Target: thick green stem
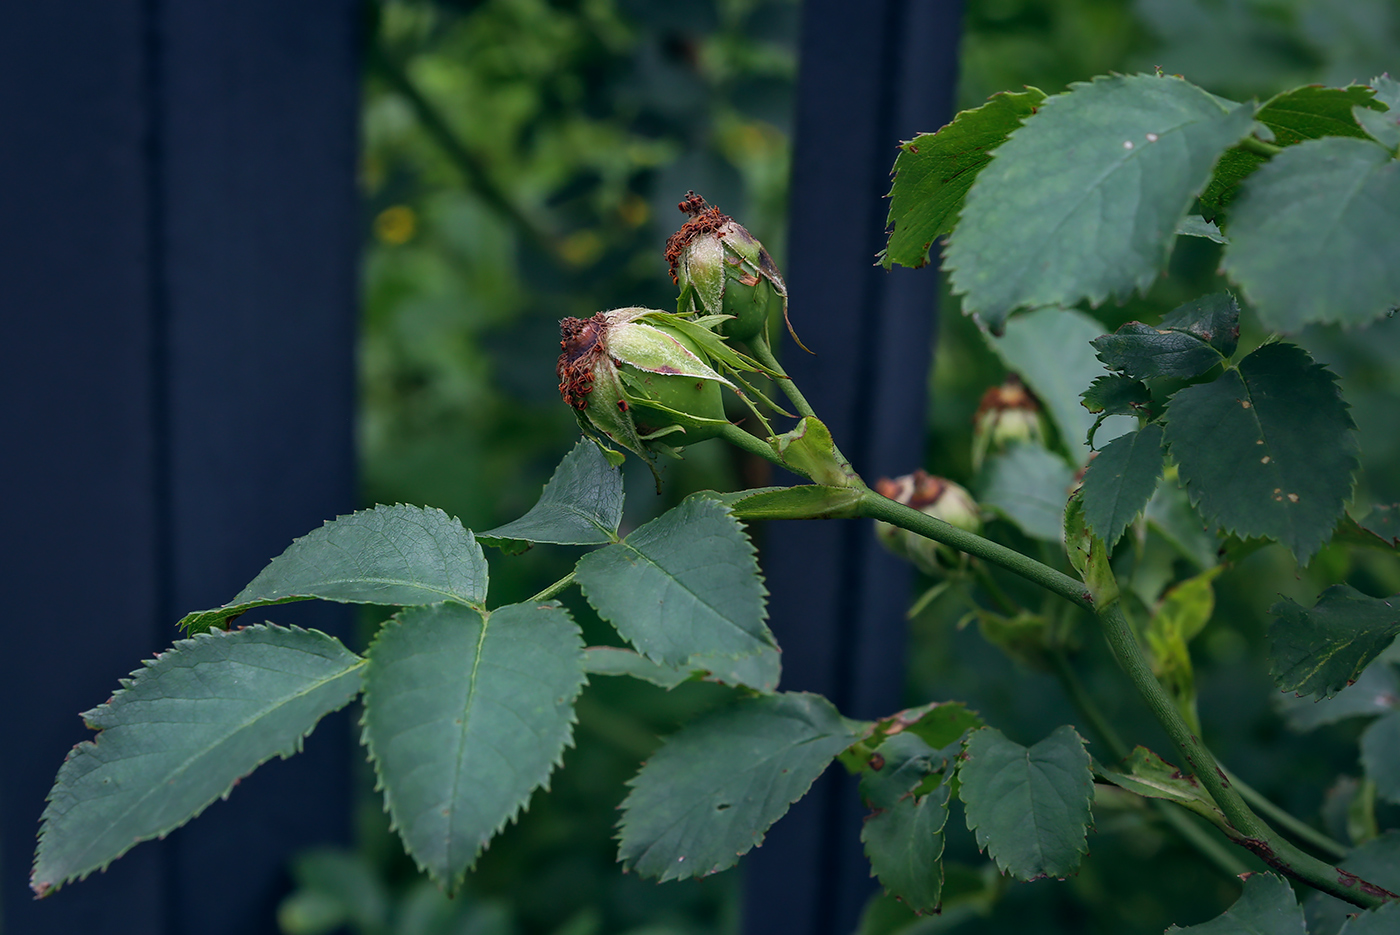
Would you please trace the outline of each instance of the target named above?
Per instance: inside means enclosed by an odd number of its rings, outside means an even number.
[[[750,343],[750,348],[758,361],[775,374],[773,378],[801,416],[817,418],[815,412],[792,380],[787,377],[772,351],[765,334]]]
[[[720,436],[737,447],[749,453],[765,459],[781,467],[791,470],[793,469],[781,460],[771,444],[766,441],[755,436],[736,425],[731,423],[721,429]]]
[[[1238,144],[1237,148],[1263,156],[1267,158],[1282,152],[1282,147],[1258,139],[1252,136],[1248,136]]]
[[[1229,770],[1224,770],[1226,777],[1239,791],[1242,797],[1255,808],[1296,838],[1335,858],[1345,857],[1349,849],[1327,835],[1302,821],[1271,801],[1265,796],[1241,780]]]
[[[534,603],[551,599],[575,581],[575,572],[571,572],[548,586],[530,598],[524,603]]]
[[[1110,648],[1120,666],[1130,678],[1202,786],[1216,803],[1236,833],[1236,842],[1248,848],[1272,867],[1315,888],[1363,908],[1375,908],[1399,896],[1313,857],[1279,836],[1252,811],[1221,769],[1212,754],[1190,730],[1174,703],[1153,674],[1121,609],[1116,602],[1097,614]]]

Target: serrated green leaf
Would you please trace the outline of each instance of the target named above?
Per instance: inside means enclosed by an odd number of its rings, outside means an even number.
[[[927,264],[931,245],[939,237],[952,231],[965,197],[977,175],[991,159],[991,153],[1045,100],[1045,93],[1029,87],[1023,92],[1002,92],[993,95],[984,106],[958,113],[952,122],[935,133],[922,134],[902,144],[895,163],[887,227],[892,229],[881,261],[887,269],[896,263],[913,269]]]
[[[1400,111],[1377,112],[1368,108],[1354,107],[1353,112],[1354,119],[1371,138],[1393,152],[1400,144]]]
[[[913,793],[932,776],[944,773],[961,751],[961,743],[950,744],[948,749],[935,749],[915,734],[900,732],[883,740],[862,770],[859,788],[861,797],[866,806],[875,810],[886,810],[894,807],[899,800]]]
[[[696,655],[746,656],[759,653],[775,645],[766,623],[765,590],[759,573],[754,550],[742,528],[724,504],[699,496],[688,500],[629,534],[625,541],[585,555],[576,566],[577,581],[590,604],[645,656],[663,664],[680,666]]]
[[[669,737],[631,781],[620,824],[619,859],[629,868],[663,881],[706,875],[732,867],[742,855],[761,842],[768,828],[801,797],[837,754],[860,738],[861,726],[845,720],[826,699],[813,694],[795,693],[749,698],[704,716]]]
[[[866,817],[862,826],[861,839],[872,869],[885,891],[899,898],[916,913],[933,913],[939,908],[943,879],[941,858],[944,846],[943,829],[947,821],[950,787],[946,782],[919,796],[913,791]]]
[[[1373,91],[1365,86],[1354,85],[1343,88],[1330,88],[1312,85],[1280,93],[1265,103],[1256,115],[1256,119],[1274,133],[1274,144],[1287,147],[1308,140],[1329,136],[1360,137],[1365,136],[1351,114],[1354,106],[1380,106],[1371,102]],[[1210,182],[1200,199],[1208,218],[1215,218],[1238,194],[1240,183],[1266,161],[1264,157],[1242,149],[1230,149],[1221,157]]]
[[[1075,471],[1062,459],[1037,445],[1016,444],[1005,452],[988,459],[981,482],[979,499],[982,505],[995,510],[1014,523],[1029,536],[1052,542],[1060,542],[1063,512]]]
[[[624,497],[622,476],[595,442],[584,438],[565,456],[546,485],[538,502],[521,518],[480,534],[477,539],[489,545],[503,546],[513,541],[577,545],[615,543],[622,515]]]
[[[293,543],[228,603],[218,608],[188,614],[178,624],[191,633],[203,632],[253,608],[311,599],[404,606],[450,601],[479,605],[486,599],[487,567],[482,550],[471,532],[441,510],[403,505],[380,506],[332,520]]]
[[[1375,720],[1360,737],[1360,758],[1366,777],[1375,783],[1376,791],[1381,798],[1392,803],[1400,803],[1400,712],[1391,712]]]
[[[1145,747],[1137,746],[1115,769],[1099,768],[1096,773],[1106,781],[1140,796],[1173,802],[1194,812],[1223,829],[1230,830],[1230,824],[1214,801],[1194,776],[1184,773]]]
[[[969,709],[961,702],[933,702],[917,707],[903,710],[878,722],[877,727],[883,734],[894,735],[905,730],[914,734],[935,750],[940,750],[958,740],[968,731],[980,728],[985,723],[978,713]]]
[[[1215,222],[1206,220],[1202,215],[1187,215],[1178,224],[1176,231],[1178,235],[1192,236],[1210,240],[1216,243],[1225,244],[1229,241],[1221,232]]]
[[[416,863],[449,891],[455,889],[482,849],[523,807],[535,789],[545,783],[572,737],[573,703],[584,683],[582,640],[577,625],[557,603],[507,605],[484,616],[477,610],[453,603],[405,610],[383,625],[367,653],[363,730],[392,821]]]
[[[1094,318],[1075,310],[1047,308],[1019,316],[1008,323],[1002,336],[989,339],[991,347],[1009,369],[1017,373],[1043,404],[1059,430],[1066,452],[1076,464],[1083,465],[1091,453],[1085,441],[1097,419],[1081,405],[1082,389],[1109,372],[1095,355],[1091,343],[1104,329]],[[1105,434],[1111,438],[1133,426],[1132,420],[1114,418]]]
[[[1240,308],[1233,295],[1224,292],[1211,294],[1185,303],[1163,317],[1159,327],[1191,335],[1207,343],[1226,359],[1234,355],[1238,345]]]
[[[759,653],[734,659],[726,656],[695,656],[679,667],[658,664],[631,650],[617,647],[590,647],[586,650],[584,668],[589,674],[609,676],[629,676],[653,683],[668,690],[683,682],[698,679],[770,692],[777,686],[782,671],[779,650],[770,647]]]
[[[1173,925],[1166,933],[1190,933],[1194,935],[1307,935],[1303,909],[1298,903],[1289,884],[1282,878],[1271,873],[1257,873],[1246,876],[1241,897],[1223,914],[1204,923],[1183,928]]]
[[[101,734],[76,746],[61,766],[44,813],[31,885],[39,896],[106,866],[137,843],[170,833],[230,791],[237,781],[274,756],[288,757],[301,750],[302,742],[322,716],[345,705],[360,692],[362,660],[335,639],[317,631],[261,625],[183,639],[132,674],[110,701],[82,715],[86,723]]]
[[[1112,374],[1095,379],[1088,389],[1081,394],[1082,404],[1088,411],[1097,415],[1138,415],[1147,413],[1152,401],[1150,392],[1144,383],[1121,374]]]
[[[1394,244],[1400,240],[1400,164],[1386,148],[1370,140],[1332,137],[1298,144],[1273,157],[1247,180],[1230,216],[1230,244],[1225,251],[1221,269],[1239,285],[1267,328],[1292,332],[1309,323],[1334,322],[1349,325],[1365,324],[1400,305],[1400,263],[1395,262]]]
[[[1376,909],[1360,913],[1348,919],[1341,928],[1339,935],[1391,935],[1400,930],[1400,903],[1391,901]]]
[[[1312,699],[1285,693],[1275,696],[1275,704],[1290,729],[1300,732],[1307,732],[1322,726],[1355,717],[1384,715],[1400,708],[1400,681],[1393,666],[1378,662],[1364,669],[1352,685],[1346,687],[1330,698]]]
[[[1164,377],[1189,378],[1204,373],[1233,354],[1237,342],[1239,307],[1232,296],[1220,292],[1180,306],[1155,327],[1138,322],[1127,322],[1113,334],[1099,337],[1092,342],[1100,360],[1109,368],[1139,379]]]
[[[1272,605],[1269,612],[1278,618],[1270,627],[1267,634],[1272,675],[1280,690],[1329,698],[1357,679],[1363,670],[1392,643],[1400,632],[1400,595],[1384,600],[1370,597],[1345,584],[1337,584],[1325,590],[1314,607],[1306,609],[1286,598]]]
[[[1139,430],[1119,437],[1105,446],[1089,464],[1084,476],[1082,494],[1085,521],[1090,529],[1111,549],[1124,530],[1145,507],[1152,495],[1163,470],[1162,428],[1155,424],[1148,424]]]
[[[1391,546],[1400,546],[1400,504],[1376,505],[1359,524],[1363,528]]]
[[[1212,382],[1180,389],[1170,400],[1166,414],[1166,439],[1194,505],[1212,522],[1243,537],[1265,536],[1285,543],[1303,565],[1320,549],[1343,513],[1343,503],[1350,494],[1352,472],[1357,468],[1355,428],[1330,372],[1316,363],[1299,347],[1287,344],[1265,344]]]
[[[1392,110],[1400,109],[1400,81],[1396,81],[1387,74],[1383,74],[1374,78],[1367,83],[1375,92],[1374,100]]]
[[[985,848],[1002,870],[1024,881],[1050,876],[1062,878],[1075,872],[1088,848],[1086,839],[1093,796],[1093,777],[1083,739],[1066,724],[1030,748],[1014,743],[993,728],[983,728],[970,735],[959,771],[959,795],[965,806],[968,827],[975,832],[979,848]]]
[[[1148,288],[1166,264],[1179,222],[1207,183],[1217,159],[1253,127],[1254,104],[1227,107],[1223,101],[1177,77],[1136,75],[1101,77],[1044,101],[1037,114],[1009,136],[969,191],[959,224],[949,239],[944,265],[967,313],[976,313],[993,326],[1017,308],[1075,304],[1085,298],[1093,304]]]

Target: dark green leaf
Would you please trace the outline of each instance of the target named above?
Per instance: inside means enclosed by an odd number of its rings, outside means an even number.
[[[583,646],[578,629],[565,610],[552,603],[503,606],[485,616],[471,608],[452,603],[403,611],[383,626],[369,649],[365,688],[364,734],[393,823],[416,863],[448,890],[454,890],[487,842],[516,815],[536,788],[545,783],[572,737],[573,703],[584,683]]]
[[[935,702],[904,710],[878,722],[878,729],[884,733],[896,735],[900,732],[907,731],[917,736],[934,749],[941,749],[960,739],[966,732],[983,726],[983,718],[960,702]]]
[[[945,781],[923,795],[916,792],[916,784],[886,806],[880,806],[864,820],[861,838],[874,875],[888,893],[898,897],[916,913],[929,913],[938,911],[943,880],[941,860],[944,844],[942,831],[947,820],[950,787]]]
[[[1052,542],[1060,542],[1063,511],[1075,472],[1063,459],[1036,445],[1013,445],[1008,451],[988,460],[981,486],[980,502],[985,506],[996,510],[1020,527],[1027,535]]]
[[[1238,346],[1240,309],[1234,297],[1228,293],[1214,293],[1183,304],[1164,316],[1159,327],[1192,335],[1207,343],[1223,357],[1228,358],[1234,354]]]
[[[959,224],[950,238],[944,265],[967,313],[976,313],[993,326],[1016,309],[1127,297],[1134,289],[1145,290],[1165,266],[1181,219],[1208,181],[1219,155],[1251,131],[1255,105],[1226,106],[1221,100],[1179,78],[1137,75],[1102,77],[1044,101],[1035,117],[1013,133],[969,191]]]
[[[360,692],[362,660],[336,640],[317,631],[260,624],[230,632],[219,631],[180,641],[126,679],[110,701],[82,715],[87,725],[101,734],[76,746],[61,766],[44,813],[31,885],[39,895],[106,866],[137,843],[170,833],[230,791],[239,779],[273,756],[288,757],[301,750],[302,741],[322,716],[347,704]]]
[[[1278,618],[1268,629],[1269,652],[1272,675],[1280,690],[1329,698],[1357,679],[1366,666],[1386,649],[1400,632],[1400,595],[1384,600],[1370,597],[1345,584],[1330,586],[1312,609],[1306,609],[1286,598],[1274,604],[1269,612]]]
[[[589,603],[644,655],[663,664],[681,666],[697,655],[745,656],[759,653],[775,644],[765,624],[765,593],[753,548],[742,528],[725,505],[702,496],[688,500],[631,533],[623,542],[585,555],[577,565],[577,579]]]
[[[615,542],[623,508],[623,482],[620,470],[612,465],[597,444],[586,438],[580,440],[560,463],[535,506],[520,519],[480,534],[478,538],[489,545],[503,545],[514,541],[582,545]]]
[[[1365,519],[1360,522],[1361,527],[1393,546],[1400,546],[1400,504],[1376,505]]]
[[[1162,430],[1158,424],[1148,424],[1139,430],[1119,437],[1104,447],[1090,463],[1083,479],[1083,500],[1085,521],[1091,530],[1111,549],[1123,531],[1144,508],[1152,495],[1163,469]]]
[[[1150,391],[1142,382],[1120,374],[1111,374],[1097,378],[1081,395],[1083,405],[1090,413],[1108,415],[1138,415],[1147,413],[1152,403]]]
[[[1392,803],[1400,803],[1400,712],[1391,712],[1373,722],[1362,735],[1360,741],[1360,758],[1366,777],[1375,783],[1376,791],[1381,798]]]
[[[629,649],[599,646],[586,649],[584,670],[591,674],[610,676],[629,676],[653,683],[669,690],[679,684],[696,678],[730,685],[750,687],[760,691],[772,691],[778,683],[781,672],[781,660],[779,650],[770,647],[756,654],[737,658],[722,656],[694,656],[683,666],[677,667],[658,664]]]
[[[1289,884],[1282,878],[1271,873],[1254,873],[1245,878],[1242,896],[1225,913],[1207,922],[1183,928],[1173,925],[1166,933],[1190,933],[1194,935],[1307,935],[1303,910],[1296,900]]]
[[[1391,901],[1374,910],[1367,911],[1348,919],[1341,929],[1339,935],[1392,935],[1400,930],[1400,902]]]
[[[1293,344],[1267,344],[1247,356],[1236,370],[1228,370],[1213,382],[1188,387],[1174,394],[1166,412],[1166,439],[1193,502],[1207,519],[1242,537],[1264,536],[1284,542],[1304,565],[1327,540],[1342,513],[1357,463],[1353,423],[1331,373]]]
[[[1383,715],[1400,708],[1400,682],[1392,665],[1377,663],[1364,669],[1353,684],[1344,688],[1333,697],[1324,699],[1311,699],[1284,693],[1275,696],[1275,705],[1291,729],[1301,732],[1354,717]]]
[[[1184,773],[1145,747],[1139,746],[1114,769],[1100,768],[1097,772],[1101,778],[1119,787],[1143,797],[1167,800],[1195,812],[1223,829],[1229,829],[1229,823],[1214,801],[1194,776]]]
[[[1204,373],[1233,354],[1237,343],[1239,308],[1232,296],[1222,293],[1204,297],[1182,306],[1164,318],[1159,326],[1154,327],[1137,322],[1128,322],[1111,335],[1105,335],[1092,341],[1098,356],[1110,369],[1122,371],[1131,377],[1145,379],[1161,377],[1188,378]]]
[[[1087,849],[1086,837],[1093,795],[1093,777],[1083,739],[1066,724],[1029,749],[1013,742],[993,728],[983,728],[970,735],[959,771],[961,800],[965,803],[968,827],[975,832],[979,848],[985,848],[1001,869],[1024,881],[1048,876],[1061,877],[1074,873]]]
[[[1094,318],[1075,310],[1045,308],[1020,316],[1008,323],[1003,335],[990,340],[991,346],[1009,369],[1017,373],[1043,404],[1058,428],[1067,453],[1076,464],[1083,464],[1090,455],[1085,439],[1097,420],[1081,404],[1082,389],[1108,372],[1095,355],[1091,342],[1102,333],[1102,327]],[[1133,426],[1131,420],[1114,418],[1107,433],[1110,438]]]
[[[487,568],[484,556],[472,533],[441,510],[402,505],[381,506],[340,517],[296,540],[231,601],[219,608],[188,614],[179,624],[191,632],[201,632],[256,607],[318,598],[330,601],[408,606],[450,601],[479,605],[486,599]]]
[[[1400,240],[1400,164],[1387,149],[1373,141],[1332,137],[1301,143],[1275,156],[1248,179],[1233,210],[1222,268],[1241,288],[1267,328],[1291,332],[1309,323],[1332,322],[1359,326],[1400,305],[1400,263],[1395,262],[1394,244]]]
[[[1354,106],[1379,106],[1371,102],[1372,90],[1356,84],[1345,88],[1328,88],[1313,85],[1297,88],[1277,95],[1264,104],[1255,117],[1272,131],[1276,145],[1289,146],[1305,140],[1334,136],[1360,137],[1365,136],[1351,114]],[[1237,196],[1240,183],[1266,161],[1264,157],[1242,149],[1230,149],[1221,157],[1210,183],[1200,198],[1208,218],[1215,218],[1226,205]]]
[[[888,245],[881,260],[887,269],[896,263],[908,267],[920,267],[927,263],[933,240],[952,231],[965,197],[977,175],[991,159],[991,154],[1045,99],[1044,93],[1032,87],[1022,92],[1004,92],[993,95],[984,106],[958,113],[952,122],[935,133],[922,134],[901,145],[895,164],[887,226],[891,228]]]
[[[622,807],[619,860],[644,876],[668,880],[707,875],[728,868],[762,840],[768,828],[801,797],[837,754],[860,738],[861,726],[845,720],[825,698],[810,694],[779,694],[746,699],[702,717],[668,738],[630,782],[632,789]]]

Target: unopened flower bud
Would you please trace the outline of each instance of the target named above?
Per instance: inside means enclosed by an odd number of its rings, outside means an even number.
[[[974,436],[972,458],[974,470],[978,470],[988,454],[1002,452],[1014,444],[1044,444],[1046,433],[1044,419],[1038,402],[1020,380],[1013,376],[1003,384],[989,388],[983,396],[974,418]]]
[[[966,489],[944,478],[933,476],[921,469],[895,479],[883,478],[877,482],[876,489],[881,495],[944,521],[960,529],[976,533],[981,531],[982,525],[978,506]],[[936,575],[958,563],[958,553],[949,547],[887,523],[876,522],[876,535],[890,551],[911,561],[927,574]]]
[[[574,409],[585,433],[603,435],[651,462],[652,442],[665,438],[665,445],[678,446],[714,437],[727,425],[719,386],[732,384],[712,368],[700,347],[675,325],[676,315],[642,308],[627,308],[598,313],[588,319],[566,318],[561,323],[561,353],[557,365],[561,397]]]
[[[667,240],[666,255],[673,280],[681,287],[678,312],[733,316],[719,327],[722,333],[737,340],[750,340],[763,333],[772,301],[782,302],[785,319],[787,290],[784,281],[766,248],[742,226],[692,192],[677,207],[691,218]]]

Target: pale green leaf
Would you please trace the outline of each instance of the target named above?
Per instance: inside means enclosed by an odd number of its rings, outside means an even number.
[[[998,866],[1018,879],[1031,880],[1048,876],[1063,877],[1075,872],[1088,847],[1086,838],[1093,796],[1093,776],[1083,739],[1066,724],[1029,749],[1013,742],[992,727],[975,731],[966,743],[965,758],[959,767],[960,797],[966,807],[967,827],[975,832],[979,848],[985,848]]]
[[[1099,768],[1096,773],[1103,779],[1125,790],[1144,797],[1170,801],[1190,810],[1225,830],[1230,830],[1228,821],[1210,796],[1195,777],[1178,769],[1145,747],[1136,746],[1130,755],[1114,768]]]
[[[182,640],[124,680],[110,701],[82,715],[88,726],[101,732],[95,740],[82,742],[65,758],[45,807],[31,886],[39,895],[106,866],[137,843],[170,833],[230,791],[239,779],[273,756],[289,757],[301,749],[302,741],[322,716],[347,704],[360,692],[362,660],[336,640],[318,631],[259,624],[230,632],[218,631]]]
[[[1215,566],[1196,576],[1181,582],[1166,592],[1143,633],[1151,655],[1154,672],[1194,732],[1199,733],[1200,729],[1193,667],[1188,644],[1205,626],[1211,617],[1214,607],[1213,580],[1221,570],[1221,566]]]
[[[1102,449],[1089,464],[1084,476],[1082,495],[1085,521],[1091,530],[1111,549],[1125,529],[1144,508],[1153,494],[1163,469],[1163,433],[1160,425],[1148,424],[1138,431],[1119,436]]]
[[[441,510],[403,505],[380,506],[333,520],[296,540],[231,601],[219,608],[187,614],[179,623],[190,632],[201,632],[256,607],[318,598],[332,601],[406,606],[451,601],[480,605],[486,597],[487,568],[484,556],[472,533]]]
[[[1204,923],[1183,928],[1174,925],[1168,928],[1167,933],[1189,933],[1193,935],[1307,935],[1302,907],[1297,902],[1290,886],[1284,879],[1271,873],[1254,873],[1245,878],[1242,896],[1225,913]]]
[[[968,190],[995,150],[1045,100],[1045,93],[1029,86],[1024,92],[997,92],[983,106],[958,113],[952,122],[934,133],[924,133],[901,145],[895,164],[887,227],[892,228],[882,260],[886,269],[897,263],[907,267],[921,267],[927,263],[933,241],[952,230]]]
[[[1393,151],[1400,145],[1400,110],[1391,110],[1387,112],[1381,112],[1361,107],[1353,107],[1353,115],[1356,121],[1371,138]]]
[[[1263,536],[1284,542],[1303,565],[1320,549],[1343,514],[1343,502],[1350,496],[1352,473],[1357,467],[1355,429],[1331,373],[1293,344],[1265,344],[1214,381],[1185,388],[1173,396],[1166,411],[1166,441],[1193,502],[1207,519],[1242,538]]]
[[[1015,309],[1102,301],[1148,288],[1166,264],[1179,222],[1210,179],[1213,166],[1224,151],[1252,130],[1255,105],[1230,105],[1177,77],[1135,75],[1102,77],[1045,100],[1036,115],[1011,134],[969,191],[959,224],[950,237],[944,265],[967,313],[976,313],[993,328]]]
[[[1232,355],[1237,344],[1239,308],[1233,297],[1225,293],[1218,293],[1184,304],[1167,316],[1155,327],[1138,322],[1127,322],[1113,334],[1101,336],[1092,342],[1099,357],[1110,369],[1122,371],[1132,378],[1145,379],[1161,377],[1188,378],[1204,373]]]
[[[1383,600],[1366,595],[1346,584],[1337,584],[1325,590],[1314,607],[1307,609],[1286,598],[1274,604],[1269,610],[1277,619],[1268,630],[1268,649],[1273,677],[1280,690],[1329,698],[1357,679],[1366,666],[1390,646],[1400,632],[1400,595]]]
[[[704,716],[669,737],[631,781],[620,824],[619,860],[644,876],[670,880],[706,875],[732,867],[743,854],[762,842],[768,828],[802,797],[835,756],[860,738],[861,725],[845,720],[827,700],[817,695],[793,693],[749,698]]]
[[[1228,239],[1222,234],[1219,228],[1213,221],[1209,221],[1200,215],[1186,215],[1178,224],[1176,231],[1178,235],[1192,236],[1210,240],[1221,244],[1228,243]]]
[[[779,651],[771,646],[756,654],[735,658],[724,656],[694,656],[683,666],[661,665],[629,649],[601,646],[588,648],[585,655],[584,669],[590,674],[609,676],[628,676],[650,682],[668,690],[683,682],[698,679],[769,692],[776,688],[781,674],[781,660]]]
[[[980,504],[995,510],[1014,523],[1029,536],[1051,542],[1061,541],[1063,513],[1075,471],[1060,457],[1037,445],[1019,444],[987,461],[980,486]]]
[[[612,465],[599,446],[588,438],[580,440],[561,462],[545,487],[538,502],[522,518],[480,534],[477,539],[489,545],[508,545],[512,542],[571,544],[577,545],[600,544],[616,541],[623,508],[623,484],[620,470]]]
[[[1292,332],[1309,323],[1334,322],[1355,326],[1371,321],[1400,305],[1400,262],[1396,262],[1394,245],[1400,241],[1400,164],[1386,148],[1368,139],[1328,138],[1300,143],[1273,157],[1244,183],[1241,196],[1231,209],[1230,244],[1226,249],[1221,267],[1240,287],[1268,329]]]
[[[642,653],[657,662],[678,667],[697,655],[747,656],[759,653],[775,645],[766,624],[765,591],[758,570],[754,549],[737,520],[725,505],[705,497],[691,498],[629,534],[625,541],[585,555],[577,565],[577,580],[590,604]]]
[[[557,603],[508,605],[486,614],[454,602],[402,611],[382,627],[367,653],[363,729],[392,820],[414,861],[446,889],[453,890],[484,847],[523,807],[535,789],[545,783],[572,738],[573,703],[584,683],[583,646],[577,626]]]
[[[1071,565],[1087,586],[1089,595],[1097,607],[1107,607],[1120,596],[1120,590],[1109,559],[1108,549],[1104,542],[1089,529],[1085,521],[1082,497],[1082,490],[1077,490],[1069,499],[1063,513],[1063,535],[1065,551]]]

